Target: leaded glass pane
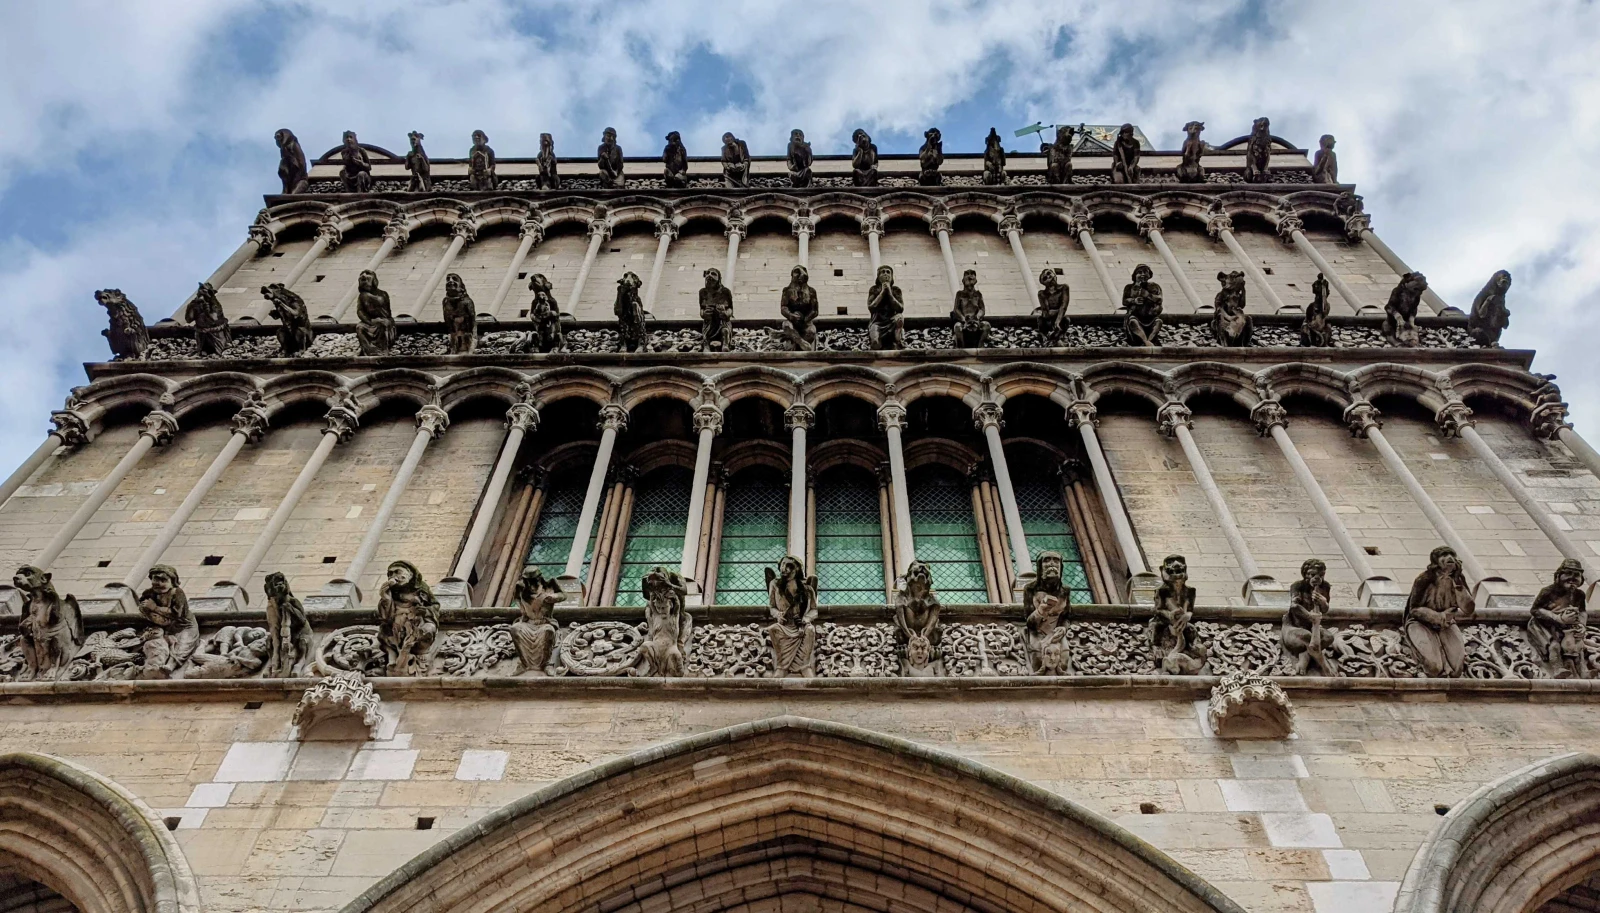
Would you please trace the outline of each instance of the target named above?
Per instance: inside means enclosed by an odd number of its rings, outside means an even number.
[[[640,589],[643,576],[657,565],[676,571],[682,563],[682,549],[693,477],[686,469],[672,468],[656,471],[641,479],[634,486],[634,500],[623,553],[615,604],[619,606],[643,606],[644,602]]]
[[[949,604],[989,602],[972,505],[971,486],[957,473],[945,467],[935,466],[920,469],[910,477],[908,504],[910,510],[916,557],[930,565],[935,589],[942,602]]]
[[[718,605],[767,605],[765,567],[775,567],[786,551],[788,509],[787,490],[774,474],[757,470],[742,472],[731,479],[725,496],[721,545],[715,600]]]
[[[1044,551],[1056,551],[1063,556],[1063,581],[1072,591],[1073,602],[1090,602],[1092,598],[1085,566],[1074,535],[1058,481],[1036,460],[1016,459],[1009,462],[1018,508],[1031,553],[1036,557]]]
[[[842,467],[823,474],[816,484],[816,572],[819,579],[819,600],[823,605],[880,604],[884,603],[884,576],[881,521],[878,484],[867,471],[854,467]]]
[[[538,567],[549,579],[563,574],[581,512],[586,487],[584,475],[575,472],[564,474],[549,482],[523,565]],[[580,577],[587,581],[590,559],[594,551],[595,532],[592,528]]]

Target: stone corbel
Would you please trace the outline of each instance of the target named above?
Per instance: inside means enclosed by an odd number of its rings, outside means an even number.
[[[1286,695],[1278,685],[1264,676],[1243,672],[1226,675],[1213,689],[1207,708],[1207,720],[1215,736],[1222,739],[1288,739],[1294,732],[1294,710]]]
[[[298,741],[370,741],[378,736],[384,716],[381,699],[360,671],[346,671],[337,673],[319,681],[305,692],[295,710],[292,720]]]

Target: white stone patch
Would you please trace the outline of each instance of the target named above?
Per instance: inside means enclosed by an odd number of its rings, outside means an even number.
[[[454,779],[465,781],[502,780],[504,775],[508,760],[508,752],[501,750],[485,750],[469,749],[464,751]]]
[[[164,819],[175,818],[179,819],[175,830],[197,829],[201,827],[209,811],[209,808],[180,808],[178,809],[158,809],[157,813]]]
[[[1525,551],[1517,542],[1510,540],[1499,540],[1508,555],[1519,557],[1526,557]]]
[[[1215,738],[1215,732],[1209,723],[1209,700],[1199,700],[1193,702],[1202,738]]]
[[[630,256],[630,260],[640,260],[644,259],[644,254],[640,253],[635,253]],[[745,258],[748,255],[741,255],[741,259]]]
[[[361,486],[361,491],[366,492],[372,492],[376,490],[376,483],[366,483]]]
[[[1235,812],[1296,812],[1309,810],[1295,780],[1249,780],[1217,779],[1227,810]]]
[[[1322,853],[1332,881],[1370,881],[1371,875],[1359,850],[1344,849],[1325,849]]]
[[[1342,842],[1329,815],[1322,813],[1263,813],[1261,818],[1270,846],[1284,848],[1342,848]]]
[[[298,742],[235,742],[230,746],[213,780],[220,782],[270,782],[285,780]]]
[[[201,808],[222,807],[226,805],[231,797],[235,784],[223,782],[214,782],[196,785],[186,803],[187,808]]]
[[[1570,502],[1553,502],[1547,502],[1547,505],[1552,512],[1564,514],[1575,514],[1579,512],[1577,505]]]
[[[353,780],[406,780],[410,778],[419,756],[419,750],[361,750],[356,753],[347,778]]]
[[[437,490],[430,493],[427,503],[431,506],[442,504],[448,499],[449,493],[443,490]]]
[[[1309,774],[1302,758],[1294,753],[1286,755],[1234,755],[1229,758],[1234,770],[1235,777],[1241,779],[1279,779],[1308,778]]]
[[[1342,514],[1358,514],[1361,512],[1359,506],[1347,505],[1334,505],[1335,512]]]
[[[261,507],[253,507],[251,508],[242,508],[236,511],[233,519],[236,521],[247,520],[263,520],[269,517],[271,512],[271,508]]]
[[[155,488],[153,493],[156,495],[163,495],[167,493],[166,489],[162,487]]]
[[[347,743],[306,741],[302,744],[291,765],[288,776],[288,780],[335,780],[342,779],[350,767],[357,750],[356,746]]]
[[[1465,509],[1467,513],[1475,515],[1493,515],[1495,512],[1492,506],[1484,505],[1466,505]]]
[[[363,509],[360,505],[350,506],[345,515],[345,519],[354,519],[360,517]]]
[[[1448,461],[1451,459],[1448,454],[1436,452],[1430,452],[1429,455],[1430,459],[1437,461]]]
[[[865,254],[859,252],[851,253],[852,258],[864,258]]]
[[[1316,913],[1385,913],[1391,909],[1399,887],[1399,882],[1345,882],[1336,881],[1306,883]]]
[[[1569,522],[1560,514],[1550,514],[1549,518],[1556,527],[1564,531],[1571,531],[1572,528]]]

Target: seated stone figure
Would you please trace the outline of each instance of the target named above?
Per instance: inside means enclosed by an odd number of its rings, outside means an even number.
[[[915,677],[937,675],[942,673],[939,651],[941,635],[939,619],[941,605],[933,586],[931,569],[925,562],[913,560],[908,567],[903,584],[896,594],[894,607],[896,624],[901,647],[905,675]]]
[[[616,298],[614,304],[614,314],[618,321],[619,351],[632,352],[640,350],[646,343],[646,315],[639,291],[642,282],[636,274],[629,270],[618,280]]]
[[[1065,185],[1073,183],[1073,166],[1072,153],[1076,129],[1068,125],[1059,125],[1056,130],[1055,141],[1044,148],[1046,159],[1046,183],[1053,185]]]
[[[1035,578],[1024,587],[1022,603],[1026,615],[1025,632],[1027,650],[1033,673],[1044,675],[1068,674],[1070,653],[1065,642],[1068,632],[1066,616],[1071,602],[1070,590],[1063,582],[1063,560],[1060,552],[1043,551],[1035,559]]]
[[[444,296],[442,302],[442,313],[448,334],[448,353],[453,354],[470,354],[475,351],[478,340],[476,306],[466,289],[464,281],[458,273],[451,273],[446,276]]]
[[[1038,307],[1035,312],[1037,330],[1042,346],[1051,347],[1062,345],[1070,319],[1066,316],[1070,301],[1070,286],[1059,280],[1054,269],[1046,267],[1039,274]]]
[[[723,285],[720,270],[709,267],[704,273],[705,284],[698,294],[700,315],[702,319],[702,351],[715,352],[729,352],[733,350],[733,299],[731,291]]]
[[[1139,264],[1134,268],[1131,282],[1124,288],[1122,307],[1129,314],[1124,324],[1125,344],[1131,346],[1159,346],[1162,323],[1160,318],[1163,311],[1163,294],[1160,286],[1151,281],[1152,271],[1146,264]]]
[[[273,302],[268,315],[278,320],[279,324],[276,335],[282,357],[295,357],[310,348],[314,341],[314,332],[304,300],[281,283],[274,283],[261,288],[262,295]]]
[[[600,175],[602,188],[619,188],[625,186],[623,152],[617,140],[617,133],[614,128],[608,127],[603,130],[602,141],[597,148],[597,165]]]
[[[219,356],[223,354],[231,342],[231,333],[228,320],[218,299],[215,288],[208,282],[201,282],[185,310],[185,320],[192,326],[197,351],[204,356]]]
[[[1319,273],[1312,284],[1313,300],[1307,307],[1300,332],[1300,346],[1305,347],[1327,347],[1333,344],[1332,333],[1328,321],[1330,310],[1328,299],[1329,283],[1323,274]]]
[[[368,154],[360,145],[354,131],[344,131],[340,153],[341,163],[341,179],[345,193],[369,193],[373,190],[372,167]]]
[[[679,572],[657,567],[643,577],[641,588],[645,603],[646,634],[637,658],[634,674],[646,677],[679,677],[683,675],[692,632],[693,618],[685,609],[687,586]]]
[[[730,188],[741,188],[749,186],[750,156],[746,143],[730,132],[723,135],[723,144],[721,152],[721,163],[723,168],[725,185]]]
[[[553,294],[553,288],[549,279],[542,273],[535,273],[530,278],[528,287],[534,294],[528,314],[535,327],[520,347],[524,350],[535,349],[540,352],[558,351],[565,349],[565,341],[558,304]]]
[[[1465,667],[1465,640],[1457,624],[1475,613],[1475,604],[1464,576],[1461,563],[1453,549],[1441,545],[1432,551],[1427,568],[1417,577],[1409,594],[1403,617],[1403,626],[1407,639],[1427,677],[1461,677]]]
[[[878,186],[878,150],[865,130],[856,129],[852,137],[854,148],[852,155],[852,185],[857,186]]]
[[[53,680],[63,676],[70,662],[84,643],[85,635],[81,611],[75,596],[59,594],[52,582],[52,574],[30,565],[18,568],[12,583],[24,600],[17,626],[17,635],[22,648],[26,680]]]
[[[95,292],[95,298],[107,311],[109,322],[108,329],[102,331],[110,346],[114,360],[135,360],[144,358],[150,345],[150,336],[146,325],[137,307],[118,289],[104,289]]]
[[[488,145],[486,133],[481,130],[476,130],[471,134],[472,144],[469,153],[469,190],[490,191],[497,189],[496,158],[493,149]]]
[[[1330,586],[1326,581],[1326,564],[1315,557],[1302,563],[1301,579],[1290,585],[1290,604],[1281,622],[1280,640],[1285,653],[1292,660],[1296,675],[1316,674],[1326,676],[1337,676],[1342,673],[1327,651],[1334,644],[1334,633],[1323,627],[1323,620],[1329,609]]]
[[[1176,170],[1176,177],[1180,183],[1204,183],[1206,178],[1201,159],[1205,153],[1205,143],[1199,138],[1205,126],[1204,122],[1192,121],[1185,124],[1186,139],[1183,144],[1181,161]]]
[[[791,133],[787,151],[787,166],[792,187],[809,187],[812,180],[812,165],[814,160],[811,145],[805,138],[803,131],[794,128]]]
[[[985,147],[981,180],[984,185],[1004,185],[1006,181],[1006,157],[1001,138],[992,127],[985,141]]]
[[[1590,671],[1584,643],[1587,630],[1587,601],[1583,588],[1585,573],[1582,562],[1566,558],[1556,570],[1552,584],[1542,589],[1534,600],[1526,626],[1526,636],[1547,673],[1556,678],[1590,678]]]
[[[1509,313],[1505,298],[1511,284],[1511,274],[1505,270],[1497,270],[1475,298],[1469,316],[1468,332],[1475,341],[1486,347],[1498,346],[1503,332],[1509,325]]]
[[[1170,675],[1188,675],[1200,673],[1207,663],[1209,651],[1200,641],[1191,626],[1196,595],[1195,589],[1187,585],[1187,566],[1185,557],[1174,555],[1164,559],[1161,570],[1162,583],[1155,594],[1154,614],[1149,623],[1147,632],[1159,672]]]
[[[900,289],[894,282],[894,272],[891,266],[883,265],[877,270],[875,283],[868,293],[867,309],[870,316],[868,327],[868,347],[875,350],[895,350],[904,348],[905,342],[904,327],[904,300]]]
[[[388,566],[386,577],[380,588],[377,607],[378,623],[378,638],[386,659],[386,674],[390,676],[407,676],[427,674],[438,634],[440,605],[416,567],[408,561],[396,560]]]
[[[539,189],[558,189],[560,185],[558,170],[558,161],[554,150],[553,137],[550,133],[540,133],[540,150],[536,159],[538,167],[537,185]]]
[[[780,313],[784,322],[777,328],[768,330],[769,337],[793,351],[814,351],[817,347],[817,333],[815,324],[820,308],[816,292],[809,284],[808,271],[802,266],[796,266],[791,272],[791,281],[782,293],[780,301]]]
[[[382,356],[390,354],[397,336],[397,327],[392,313],[389,294],[379,287],[377,274],[371,270],[363,270],[358,279],[357,314],[358,319],[357,336],[361,354],[365,356]]]
[[[566,598],[556,581],[546,579],[539,567],[525,567],[515,587],[514,597],[521,613],[519,619],[511,624],[510,632],[520,660],[520,672],[537,676],[545,675],[555,647],[557,628],[553,615],[554,606]]]
[[[1245,313],[1246,303],[1245,275],[1242,271],[1235,270],[1231,272],[1218,272],[1218,279],[1221,287],[1214,300],[1214,309],[1210,327],[1219,346],[1242,347],[1250,345],[1253,334],[1253,320]]]
[[[1113,145],[1113,159],[1111,175],[1111,184],[1137,184],[1141,182],[1140,158],[1142,153],[1142,148],[1131,124],[1123,124]]]
[[[918,184],[924,186],[940,186],[943,182],[940,172],[944,159],[941,131],[937,128],[931,128],[924,133],[925,141],[919,151],[919,171]]]
[[[793,556],[785,556],[779,563],[777,570],[765,569],[769,601],[769,615],[772,621],[766,628],[772,650],[774,665],[773,677],[781,678],[793,675],[810,678],[815,676],[816,619],[818,614],[817,577],[806,575],[802,560]]]
[[[1422,297],[1428,286],[1426,277],[1418,272],[1407,272],[1401,276],[1386,302],[1382,333],[1389,346],[1416,347],[1420,345],[1420,332],[1415,321],[1419,311]]]
[[[170,566],[157,564],[148,571],[150,586],[140,594],[138,605],[140,613],[149,625],[140,635],[143,655],[141,679],[169,679],[186,665],[198,646],[199,628],[175,569]]]
[[[665,185],[670,188],[683,188],[688,186],[688,171],[687,152],[678,131],[671,131],[666,136],[666,145],[663,152],[664,180]]]
[[[962,288],[955,296],[951,316],[953,339],[955,348],[986,348],[991,344],[991,325],[986,319],[986,310],[983,295],[976,287],[977,277],[975,270],[968,269],[963,273]]]
[[[310,657],[312,646],[312,628],[302,602],[292,592],[286,576],[281,571],[267,574],[264,582],[265,610],[268,638],[268,654],[263,675],[268,678],[292,677],[299,673],[301,665]]]

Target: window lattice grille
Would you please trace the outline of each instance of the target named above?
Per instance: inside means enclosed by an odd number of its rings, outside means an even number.
[[[1086,569],[1063,501],[1059,484],[1032,461],[1020,459],[1008,463],[1013,470],[1013,482],[1020,516],[1031,554],[1036,557],[1042,552],[1052,550],[1063,556],[1063,581],[1072,591],[1073,601],[1080,603],[1091,601],[1091,596]]]
[[[943,603],[952,604],[989,602],[972,507],[971,486],[954,471],[945,467],[936,466],[920,469],[909,481],[908,505],[910,510],[916,557],[930,566],[934,585]]]
[[[788,507],[786,487],[765,473],[745,472],[731,479],[725,498],[721,544],[715,600],[720,605],[763,606],[767,604],[765,568],[775,567],[786,551]]]
[[[884,575],[881,520],[878,487],[871,475],[863,470],[851,468],[826,473],[816,486],[816,572],[819,579],[819,602],[825,605],[880,604],[884,602]]]
[[[692,476],[687,470],[674,468],[653,472],[634,485],[634,501],[624,549],[615,604],[619,606],[644,606],[640,588],[644,575],[657,565],[676,571],[681,563]]]
[[[525,566],[537,566],[549,579],[564,574],[567,559],[577,527],[585,494],[586,480],[581,474],[568,474],[548,483],[542,507],[524,561]],[[592,528],[580,576],[587,581],[590,560],[594,552],[595,532]]]

